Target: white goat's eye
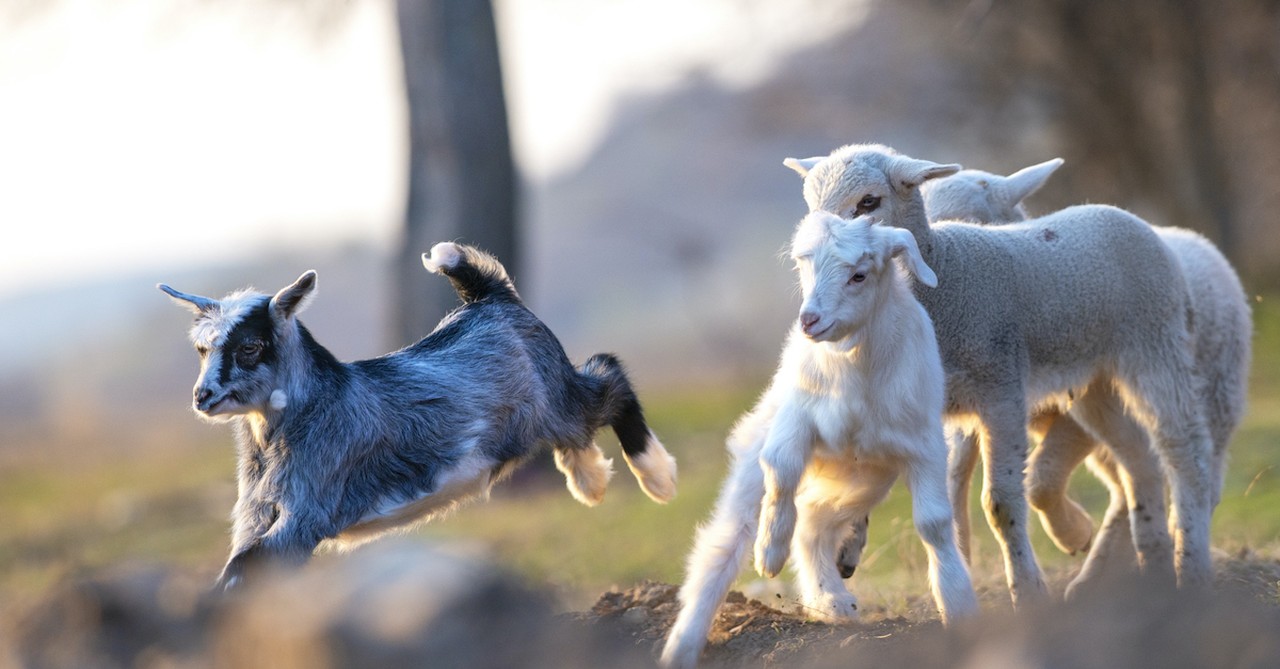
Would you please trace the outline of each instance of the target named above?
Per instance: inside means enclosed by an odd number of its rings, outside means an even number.
[[[865,273],[859,272],[855,272],[850,278],[848,282],[850,284],[860,283],[864,281],[866,277]]]

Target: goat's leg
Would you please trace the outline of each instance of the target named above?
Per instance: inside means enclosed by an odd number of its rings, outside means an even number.
[[[791,549],[795,555],[796,578],[805,615],[833,622],[852,620],[857,616],[856,598],[845,588],[844,577],[837,568],[836,552],[843,531],[858,523],[852,519],[866,519],[870,510],[887,495],[898,474],[893,468],[861,466],[851,468],[834,464],[827,468],[820,462],[809,467],[798,495],[799,518]]]
[[[1072,418],[1055,412],[1049,419],[1048,427],[1039,447],[1031,456],[1028,470],[1027,485],[1029,501],[1038,514],[1045,531],[1061,551],[1069,554],[1088,549],[1093,533],[1093,523],[1087,511],[1068,495],[1067,488],[1071,474],[1097,446],[1096,440]]]
[[[982,442],[984,461],[984,478],[983,499],[988,521],[1002,550],[1011,597],[1015,606],[1046,596],[1048,592],[1032,548],[1027,527],[1028,512],[1023,479],[1027,454],[1027,435],[1025,402],[1019,387],[1016,394],[1006,394],[1004,401],[992,400],[980,408],[979,416],[983,427]]]
[[[950,623],[958,617],[978,612],[978,605],[966,563],[957,546],[952,518],[952,507],[948,499],[946,485],[946,466],[939,458],[919,457],[906,462],[906,482],[911,493],[913,518],[917,530],[924,543],[928,556],[931,591],[944,623]]]
[[[710,521],[699,528],[686,568],[686,577],[679,596],[681,608],[665,642],[660,661],[661,666],[672,669],[690,669],[695,666],[715,618],[716,612],[740,570],[757,531],[757,525],[764,488],[763,475],[759,461],[760,442],[736,457],[717,501]]]
[[[280,566],[299,566],[305,563],[321,540],[334,532],[322,529],[322,524],[298,519],[296,515],[280,519],[265,535],[254,538],[246,544],[236,547],[217,580],[215,590],[230,590],[238,587],[255,572],[269,564]]]
[[[784,404],[779,410],[765,440],[760,460],[764,476],[764,496],[754,554],[756,570],[762,575],[771,578],[779,574],[789,556],[791,539],[794,533],[797,516],[795,494],[808,462],[814,437],[812,429],[802,411],[793,405]]]

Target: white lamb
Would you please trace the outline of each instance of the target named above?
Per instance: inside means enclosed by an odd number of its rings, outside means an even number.
[[[1120,473],[1108,450],[1098,449],[1096,440],[1072,418],[1051,408],[1033,421],[1043,436],[1041,446],[1032,457],[1027,482],[1029,499],[1051,539],[1066,553],[1089,549],[1089,555],[1072,589],[1103,574],[1106,565],[1121,561],[1128,563],[1135,557],[1131,521],[1143,515],[1158,519],[1164,518],[1164,481],[1156,453],[1149,451],[1141,471]],[[1173,252],[1187,278],[1193,314],[1196,369],[1205,383],[1206,417],[1214,448],[1212,464],[1213,506],[1220,500],[1227,446],[1245,411],[1252,331],[1250,311],[1240,280],[1228,261],[1214,245],[1198,233],[1180,228],[1154,227],[1155,232]],[[1022,199],[1035,192],[1063,161],[1056,159],[1021,170],[1007,177],[970,169],[924,184],[921,189],[929,220],[960,220],[988,224],[1025,220]],[[1092,535],[1092,523],[1086,511],[1066,494],[1070,474],[1087,455],[1092,469],[1111,490],[1111,501],[1096,539]],[[967,511],[968,485],[976,457],[975,442],[967,440],[953,444],[953,501],[956,505],[958,534],[963,553],[968,541]],[[1146,437],[1136,425],[1127,429],[1141,440]]]
[[[660,658],[665,667],[692,667],[696,662],[718,609],[754,540],[756,568],[764,575],[776,576],[793,550],[802,602],[813,615],[832,621],[856,617],[856,598],[846,590],[835,566],[835,551],[853,523],[883,499],[898,476],[904,475],[912,496],[914,522],[928,550],[931,589],[944,621],[975,611],[977,604],[965,563],[956,546],[945,481],[947,450],[942,430],[943,374],[932,323],[911,292],[907,272],[929,287],[937,284],[935,274],[923,261],[910,232],[874,224],[864,217],[851,221],[815,211],[798,224],[791,246],[804,297],[799,319],[791,331],[772,382],[754,409],[738,421],[727,443],[732,462],[710,522],[699,529],[680,596],[682,607]],[[901,258],[902,273],[891,258]]]
[[[840,215],[876,214],[887,224],[912,231],[925,261],[942,277],[938,289],[917,288],[916,294],[935,324],[947,381],[948,421],[980,431],[985,467],[983,505],[1000,541],[1013,603],[1047,592],[1026,529],[1027,511],[1023,480],[1027,454],[1028,413],[1047,406],[1071,404],[1072,415],[1109,442],[1120,459],[1148,446],[1123,430],[1113,418],[1130,413],[1151,437],[1167,471],[1174,516],[1176,557],[1153,545],[1149,565],[1157,570],[1174,561],[1182,584],[1207,584],[1211,577],[1209,530],[1212,505],[1211,446],[1188,332],[1189,294],[1178,261],[1147,223],[1124,211],[1102,205],[1076,206],[1025,223],[988,227],[956,222],[929,223],[919,189],[925,181],[955,174],[960,167],[913,159],[877,144],[842,147],[826,157],[785,162],[805,176],[804,195],[811,211],[824,210]]]

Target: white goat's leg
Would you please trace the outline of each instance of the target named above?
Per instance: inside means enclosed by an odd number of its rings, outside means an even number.
[[[914,523],[928,554],[930,587],[944,624],[948,624],[960,617],[978,612],[978,605],[966,564],[957,547],[946,488],[946,467],[941,461],[922,456],[906,463],[906,481],[911,493]]]
[[[971,559],[970,545],[972,533],[969,510],[969,502],[972,479],[980,454],[980,437],[976,432],[959,430],[953,430],[950,442],[947,477],[948,497],[951,503],[959,550],[967,562]]]
[[[1048,592],[1030,542],[1027,524],[1028,514],[1023,477],[1025,472],[1027,453],[1027,418],[1024,399],[1020,395],[1007,397],[1003,402],[992,400],[980,408],[980,416],[983,426],[984,485],[983,500],[988,522],[1001,546],[1011,598],[1015,607],[1046,596]]]
[[[698,529],[693,550],[688,557],[686,579],[680,591],[681,609],[667,638],[660,659],[661,666],[671,669],[690,669],[696,665],[714,621],[716,612],[742,567],[755,536],[764,486],[759,460],[760,442],[737,456],[731,466],[731,472],[720,492],[710,521]]]
[[[1061,551],[1074,555],[1077,551],[1088,550],[1093,533],[1093,523],[1087,511],[1067,495],[1067,489],[1071,474],[1097,446],[1096,441],[1072,418],[1054,411],[1039,447],[1031,456],[1028,469],[1027,486],[1029,501],[1038,514],[1045,531]]]
[[[802,411],[793,405],[784,404],[779,410],[765,440],[760,460],[764,476],[765,490],[755,548],[755,567],[761,575],[771,578],[779,575],[788,558],[797,518],[795,494],[808,462],[812,448],[813,432]]]
[[[817,461],[809,467],[797,497],[799,518],[792,544],[797,583],[806,615],[832,622],[852,620],[857,617],[856,598],[849,592],[837,567],[836,550],[842,532],[858,522],[852,519],[865,519],[870,510],[887,495],[898,474],[893,468],[863,466],[840,466],[824,467],[823,461]]]

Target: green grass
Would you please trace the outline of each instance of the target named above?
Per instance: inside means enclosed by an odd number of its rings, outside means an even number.
[[[696,525],[708,515],[726,466],[723,439],[736,417],[750,406],[764,386],[760,380],[723,388],[661,391],[642,389],[650,421],[680,463],[680,493],[665,507],[647,499],[622,464],[602,505],[586,508],[569,497],[560,476],[522,477],[498,489],[490,501],[473,505],[411,534],[423,540],[476,546],[500,563],[560,591],[569,606],[585,607],[600,590],[648,578],[678,583]],[[234,495],[231,435],[212,431],[209,442],[166,453],[54,461],[0,469],[0,597],[36,592],[63,575],[129,561],[164,562],[214,577],[225,556],[229,513]],[[1214,523],[1215,546],[1233,551],[1245,546],[1273,551],[1280,536],[1280,308],[1271,300],[1255,304],[1256,339],[1249,411],[1233,445],[1224,495]],[[900,610],[923,591],[925,556],[910,521],[910,502],[901,484],[874,513],[867,553],[852,587],[866,605]],[[977,583],[1002,588],[1004,568],[977,501],[970,506],[974,537],[974,573]],[[1098,520],[1106,504],[1106,492],[1086,471],[1073,478],[1072,492]],[[1060,554],[1032,521],[1037,556],[1049,572],[1061,572],[1079,564],[1081,558]],[[751,585],[757,594],[788,593],[787,578],[758,585],[744,572],[742,585]],[[621,453],[611,435],[601,432],[601,445],[613,458]]]

